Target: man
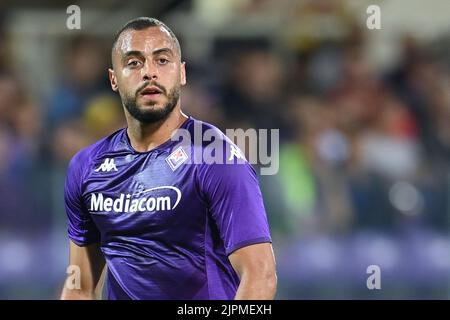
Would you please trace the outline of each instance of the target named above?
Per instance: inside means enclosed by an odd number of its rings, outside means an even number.
[[[108,71],[112,89],[120,94],[128,126],[84,149],[74,156],[69,165],[65,188],[65,200],[69,223],[70,253],[70,265],[80,267],[81,289],[65,287],[61,299],[93,299],[106,260],[108,270],[106,280],[109,299],[273,299],[276,291],[275,263],[264,205],[255,172],[249,164],[193,163],[193,154],[208,147],[202,143],[181,146],[171,139],[172,133],[182,129],[191,132],[196,125],[220,133],[219,137],[225,146],[232,146],[233,153],[224,155],[230,158],[236,157],[236,148],[217,128],[182,114],[179,97],[181,86],[186,84],[185,63],[181,61],[181,52],[178,40],[171,30],[160,21],[150,18],[137,18],[127,23],[116,35],[112,50],[112,68]]]

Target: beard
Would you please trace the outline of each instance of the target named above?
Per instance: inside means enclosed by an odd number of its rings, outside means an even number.
[[[133,118],[144,124],[150,124],[158,122],[163,120],[167,118],[173,110],[177,104],[179,100],[180,94],[180,86],[176,86],[169,91],[168,95],[166,89],[159,85],[155,85],[161,90],[163,95],[167,96],[167,101],[162,108],[153,108],[157,102],[149,104],[152,108],[145,109],[137,104],[137,99],[139,94],[141,90],[149,84],[144,84],[141,88],[137,90],[134,96],[130,95],[123,95],[122,100],[123,104]]]

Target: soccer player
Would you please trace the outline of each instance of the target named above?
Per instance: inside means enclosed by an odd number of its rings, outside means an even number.
[[[107,269],[106,282],[108,299],[273,299],[276,292],[276,270],[268,223],[256,174],[249,163],[195,163],[191,158],[196,151],[205,151],[207,143],[182,145],[170,138],[175,131],[182,129],[192,132],[196,126],[215,131],[228,152],[223,158],[239,157],[236,148],[228,138],[215,127],[186,115],[180,109],[180,88],[186,84],[185,63],[181,61],[181,50],[177,38],[165,24],[153,18],[141,17],[129,22],[117,32],[112,49],[112,68],[108,71],[112,90],[119,93],[123,104],[127,127],[118,131],[77,153],[69,164],[65,186],[65,202],[69,225],[68,230],[70,241],[70,264],[80,269],[80,289],[64,286],[61,299],[95,299],[94,293],[106,261]]]

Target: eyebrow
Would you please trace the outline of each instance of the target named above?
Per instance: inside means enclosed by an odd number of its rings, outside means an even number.
[[[165,47],[163,48],[157,49],[152,52],[153,55],[156,55],[162,53],[167,53],[171,55],[173,55],[173,51],[169,48]]]
[[[123,59],[125,59],[131,56],[145,57],[143,51],[137,50],[131,50],[126,52],[125,52],[122,58]],[[172,56],[173,56],[173,51],[169,48],[165,47],[163,48],[157,49],[152,52],[152,55],[157,55],[162,53],[166,53]]]
[[[128,58],[130,56],[136,56],[143,57],[144,55],[142,51],[136,50],[130,50],[132,51],[128,51],[124,53],[123,58],[124,59]]]

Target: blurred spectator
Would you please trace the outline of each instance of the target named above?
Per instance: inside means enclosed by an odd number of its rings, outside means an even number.
[[[242,128],[262,128],[266,129],[275,128],[285,128],[285,114],[287,93],[285,89],[286,84],[284,75],[283,66],[278,57],[265,49],[253,49],[240,51],[235,49],[232,55],[226,58],[230,67],[228,77],[225,81],[222,93],[222,105],[229,122],[229,127]],[[283,130],[280,134],[284,137],[285,131]]]
[[[41,117],[38,107],[31,102],[27,96],[18,79],[10,75],[5,74],[0,76],[0,127],[2,131],[1,137],[2,143],[5,149],[0,160],[2,171],[2,175],[10,179],[25,178],[35,163],[39,150],[41,123]]]
[[[109,57],[101,47],[98,40],[81,36],[73,40],[67,48],[65,59],[66,64],[49,102],[48,123],[52,129],[62,122],[81,116],[86,107],[87,101],[95,95],[104,92],[110,92],[106,69],[109,63]]]
[[[448,161],[450,154],[450,147],[446,138],[446,130],[442,123],[444,119],[448,119],[448,103],[449,73],[445,65],[441,62],[441,58],[431,51],[429,44],[426,48],[421,46],[413,37],[409,36],[404,38],[403,43],[403,55],[405,58],[402,63],[389,74],[387,78],[387,82],[406,105],[412,113],[418,125],[420,136],[430,161]],[[443,57],[445,60],[448,56]]]
[[[0,205],[1,210],[0,221],[0,231],[7,230],[36,231],[36,226],[42,226],[49,222],[50,213],[44,210],[45,206],[44,197],[37,192],[36,185],[40,180],[40,163],[39,159],[40,133],[42,126],[39,107],[34,104],[27,95],[18,78],[10,74],[1,74],[0,79]],[[23,205],[25,198],[28,205]]]
[[[82,121],[87,133],[90,136],[91,144],[101,139],[115,131],[126,126],[126,123],[123,115],[123,111],[120,99],[112,94],[106,95],[99,95],[88,101],[86,108],[82,116]]]
[[[73,120],[67,121],[58,126],[54,133],[53,139],[51,144],[52,148],[51,150],[53,154],[54,164],[64,170],[64,169],[72,157],[81,149],[89,145],[90,139],[83,124],[80,120],[75,119]]]

